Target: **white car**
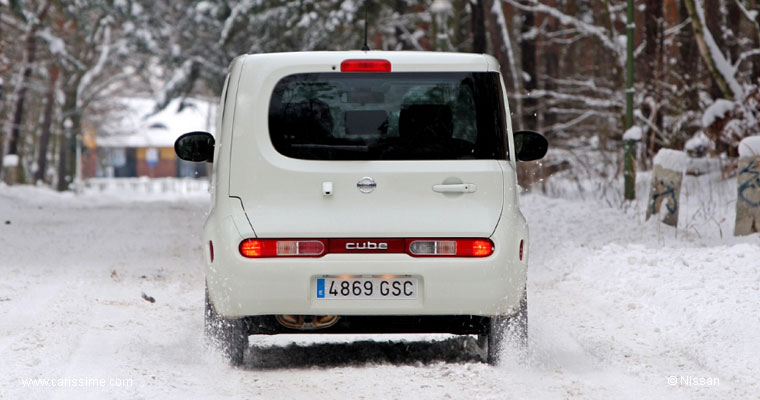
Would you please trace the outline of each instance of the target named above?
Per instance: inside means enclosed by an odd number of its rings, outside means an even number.
[[[211,210],[204,228],[206,287],[206,331],[235,365],[242,362],[249,335],[288,333],[441,333],[478,335],[491,363],[498,361],[499,344],[509,329],[523,342],[527,340],[527,295],[526,291],[528,228],[517,202],[516,161],[540,159],[549,146],[542,135],[529,131],[512,132],[506,93],[497,61],[488,55],[416,52],[352,51],[244,55],[233,60],[223,91],[215,140],[208,132],[191,132],[180,137],[174,145],[180,159],[213,163]]]

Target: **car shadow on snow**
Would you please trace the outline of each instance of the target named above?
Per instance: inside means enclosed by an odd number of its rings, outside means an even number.
[[[260,347],[255,345],[248,348],[245,357],[244,369],[259,370],[322,367],[339,367],[383,364],[398,365],[418,365],[438,362],[457,363],[482,362],[483,356],[475,338],[471,336],[459,336],[442,340],[405,342],[407,341],[357,341],[349,343],[319,343],[307,345],[291,344],[287,346],[274,346]]]

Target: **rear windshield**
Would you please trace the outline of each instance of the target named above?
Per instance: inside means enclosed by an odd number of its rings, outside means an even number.
[[[277,151],[288,157],[313,160],[443,160],[472,159],[507,159],[506,133],[500,80],[497,73],[475,72],[445,72],[395,73],[312,73],[291,75],[280,80],[274,89],[269,110],[269,127],[272,143]]]

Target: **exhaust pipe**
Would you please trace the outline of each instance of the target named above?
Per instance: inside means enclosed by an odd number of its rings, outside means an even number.
[[[286,328],[302,330],[311,330],[328,328],[336,324],[340,318],[339,316],[320,316],[298,315],[277,315],[276,318],[279,323]]]

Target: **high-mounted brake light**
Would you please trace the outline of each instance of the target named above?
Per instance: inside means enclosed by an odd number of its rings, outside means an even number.
[[[341,72],[391,72],[391,64],[389,60],[375,59],[351,59],[345,60],[341,63]]]

